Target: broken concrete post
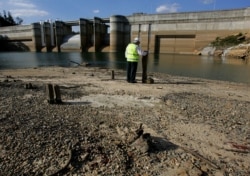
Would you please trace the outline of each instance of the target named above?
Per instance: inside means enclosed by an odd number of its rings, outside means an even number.
[[[32,89],[33,87],[31,83],[29,83],[25,85],[25,88],[28,89]]]
[[[114,80],[115,78],[114,70],[112,70],[111,75],[111,79]]]
[[[52,84],[47,84],[46,87],[46,97],[49,104],[53,104],[54,102],[54,93]]]
[[[53,88],[54,93],[55,97],[55,101],[57,104],[61,104],[62,102],[61,98],[60,87],[58,85],[54,85]]]

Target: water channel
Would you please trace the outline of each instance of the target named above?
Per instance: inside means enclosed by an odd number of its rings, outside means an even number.
[[[217,58],[210,56],[183,55],[173,54],[160,54],[156,55],[150,54],[148,58],[148,72],[158,72],[181,76],[205,78],[208,79],[229,81],[243,83],[250,83],[250,63],[246,60],[227,58]],[[115,69],[126,69],[126,61],[124,57],[124,53],[91,53],[69,52],[55,53],[57,52],[47,53],[23,52],[2,52],[0,55],[0,72],[4,69],[29,68],[35,67],[52,66],[57,66],[68,67],[77,66],[76,62],[77,63],[88,63],[92,66],[105,67]],[[139,63],[138,72],[142,71],[141,70],[141,63]]]

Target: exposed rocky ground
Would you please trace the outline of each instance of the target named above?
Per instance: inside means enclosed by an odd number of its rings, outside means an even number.
[[[250,103],[249,84],[242,84],[172,76],[154,73],[149,74],[154,80],[155,84],[143,84],[139,81],[135,84],[130,84],[125,81],[125,75],[123,71],[115,70],[115,79],[111,80],[111,70],[105,69],[80,67],[72,68],[49,67],[43,68],[12,70],[0,70],[0,77],[0,175],[10,176],[17,175],[121,175],[151,176],[155,175],[208,176],[246,176],[250,175]],[[50,83],[59,85],[61,93],[62,104],[48,104],[45,92],[45,86]],[[140,79],[140,72],[137,77]]]
[[[213,55],[218,57],[222,57],[233,58],[242,59],[248,61],[250,58],[250,33],[240,34],[242,33],[238,34],[235,34],[227,36],[224,38],[216,38],[216,40],[212,42],[212,46],[210,43],[210,46],[203,48],[202,51],[198,52],[194,52],[197,54],[204,55]]]

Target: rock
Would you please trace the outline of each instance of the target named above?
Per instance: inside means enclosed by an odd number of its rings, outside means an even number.
[[[250,52],[246,49],[234,49],[230,50],[224,55],[228,57],[243,58],[241,59],[248,57],[249,53]]]
[[[139,152],[144,153],[148,152],[150,147],[149,144],[149,143],[151,139],[150,134],[148,133],[146,133],[142,135],[131,144],[131,146],[136,148]]]
[[[210,55],[214,55],[214,53],[216,49],[217,48],[213,47],[208,46],[210,47],[206,47],[201,51],[201,55],[209,56]]]
[[[250,53],[250,44],[242,44],[232,47],[229,48],[224,51],[223,56],[230,57],[245,59],[249,57]]]
[[[215,50],[214,55],[215,56],[219,56],[220,58],[223,54],[223,50]]]

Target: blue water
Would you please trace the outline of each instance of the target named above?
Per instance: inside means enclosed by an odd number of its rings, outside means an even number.
[[[217,58],[210,56],[181,55],[173,54],[163,54],[155,55],[151,54],[148,58],[148,72],[158,72],[181,76],[205,78],[207,79],[220,80],[244,83],[250,83],[250,63],[246,60],[237,59]],[[69,52],[58,53],[54,52],[50,53],[21,52],[5,52],[0,54],[0,70],[7,69],[23,68],[27,68],[49,66],[57,66],[68,67],[77,66],[76,62],[77,63],[88,63],[92,66],[104,67],[116,69],[126,69],[126,61],[124,57],[124,53],[91,53]],[[141,71],[141,64],[139,61],[138,71]]]

